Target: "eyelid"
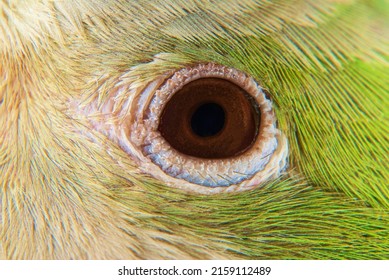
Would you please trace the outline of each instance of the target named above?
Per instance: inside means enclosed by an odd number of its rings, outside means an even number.
[[[140,95],[137,103],[133,104],[133,117],[128,136],[128,142],[134,143],[144,156],[142,164],[151,161],[154,166],[147,165],[155,176],[171,185],[189,189],[193,191],[205,193],[248,189],[278,175],[286,166],[287,145],[284,137],[275,127],[275,119],[270,100],[266,99],[265,94],[252,78],[237,70],[216,64],[210,63],[182,69],[177,71],[162,83],[161,80],[155,84],[149,85]],[[215,77],[230,80],[250,93],[258,101],[261,108],[261,131],[255,146],[239,157],[224,159],[208,159],[196,158],[184,155],[171,148],[157,130],[159,117],[163,108],[160,104],[165,104],[177,90],[181,89],[185,84],[203,77]],[[237,176],[238,170],[242,170],[242,166],[248,166]],[[155,166],[159,169],[156,173]]]
[[[168,71],[147,83],[139,84],[135,88],[133,83],[127,84],[121,82],[116,84],[116,88],[112,89],[110,95],[99,109],[96,105],[88,108],[87,114],[92,115],[98,112],[105,116],[100,121],[90,120],[92,128],[104,134],[112,141],[117,143],[134,161],[142,172],[149,174],[167,185],[193,192],[208,194],[223,192],[240,191],[254,188],[272,178],[278,177],[286,168],[287,162],[288,147],[286,137],[277,129],[275,115],[271,103],[262,90],[252,78],[241,71],[212,63],[207,63],[172,71]],[[215,160],[211,159],[198,159],[180,154],[173,150],[166,149],[167,145],[165,140],[156,131],[158,116],[157,111],[161,109],[160,105],[166,102],[167,95],[172,94],[172,89],[181,87],[185,84],[200,77],[201,75],[212,76],[230,80],[239,86],[251,92],[260,101],[261,115],[267,123],[267,129],[262,123],[260,134],[261,140],[258,146],[251,150],[251,160],[245,152],[246,158],[237,157],[232,164],[230,159]],[[186,175],[191,169],[218,174],[220,178],[230,175],[230,178],[213,182],[211,175],[200,183],[199,179],[201,176]],[[230,174],[238,167],[250,165],[256,161],[259,166],[250,171],[249,176],[232,178]],[[163,162],[170,156],[170,162],[165,169]],[[265,148],[267,134],[270,146]],[[119,107],[118,100],[122,100]],[[255,160],[262,157],[262,161]],[[124,94],[127,98],[123,99]]]

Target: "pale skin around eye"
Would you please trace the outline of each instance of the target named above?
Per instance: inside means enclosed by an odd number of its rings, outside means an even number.
[[[215,64],[208,63],[171,71],[173,74],[162,75],[144,86],[132,91],[126,107],[119,114],[127,115],[121,124],[108,124],[103,121],[92,123],[93,128],[105,134],[112,140],[118,143],[129,156],[138,163],[141,170],[170,186],[192,192],[207,194],[248,190],[259,186],[263,183],[276,178],[284,172],[287,166],[288,146],[286,137],[275,127],[276,119],[271,102],[266,96],[258,84],[249,76],[238,70]],[[259,105],[261,120],[258,136],[252,147],[241,155],[226,159],[205,159],[188,156],[173,149],[158,131],[159,118],[164,107],[171,96],[189,82],[206,77],[214,77],[229,80],[246,90],[256,101]],[[102,108],[105,112],[109,112],[114,107],[115,93],[113,94]]]

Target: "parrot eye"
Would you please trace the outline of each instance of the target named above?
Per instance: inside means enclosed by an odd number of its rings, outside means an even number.
[[[218,159],[238,156],[251,147],[258,135],[260,119],[260,111],[257,103],[242,88],[227,80],[216,78],[202,78],[193,81],[185,85],[172,96],[163,109],[159,121],[158,129],[162,136],[174,149],[183,154],[199,158],[210,159]]]
[[[129,141],[139,152],[140,163],[145,171],[171,185],[204,193],[240,189],[248,189],[277,176],[286,168],[287,149],[287,140],[276,127],[276,120],[271,101],[265,94],[264,90],[248,75],[235,69],[211,63],[185,68],[169,74],[163,78],[147,85],[133,101],[130,124],[127,135]]]

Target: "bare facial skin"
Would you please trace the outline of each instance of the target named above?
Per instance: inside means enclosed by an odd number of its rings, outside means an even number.
[[[387,259],[389,250],[388,121],[384,113],[388,111],[387,20],[379,4],[351,1],[212,1],[0,1],[0,259]],[[232,106],[244,118],[251,119],[250,138],[231,155],[214,158],[197,152],[190,146],[191,155],[172,149],[161,135],[160,117],[170,93],[181,88],[177,84],[201,68],[213,73],[212,79],[227,79],[257,101],[258,109],[253,109],[247,100],[244,111],[252,110],[251,114],[244,114]],[[210,101],[226,106],[226,122],[233,118],[227,109],[229,103],[218,95]],[[232,132],[224,139],[239,137],[244,132]],[[213,149],[210,143],[207,147],[213,155],[226,155]],[[236,117],[236,127],[246,125]]]

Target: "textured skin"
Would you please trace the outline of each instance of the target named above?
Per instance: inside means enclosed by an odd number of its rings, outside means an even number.
[[[258,258],[295,259],[389,259],[389,180],[388,137],[389,133],[388,54],[388,7],[384,1],[205,1],[133,1],[58,1],[0,1],[0,258],[9,259],[159,259]],[[188,194],[169,187],[139,171],[135,162],[104,131],[104,124],[98,129],[91,126],[91,120],[120,124],[121,118],[113,113],[131,96],[129,91],[118,93],[112,113],[104,114],[104,107],[120,84],[136,89],[166,72],[196,63],[209,61],[234,67],[253,76],[269,93],[275,104],[279,125],[288,138],[290,146],[290,167],[284,176],[249,192],[209,195]],[[85,113],[94,106],[96,114]]]

